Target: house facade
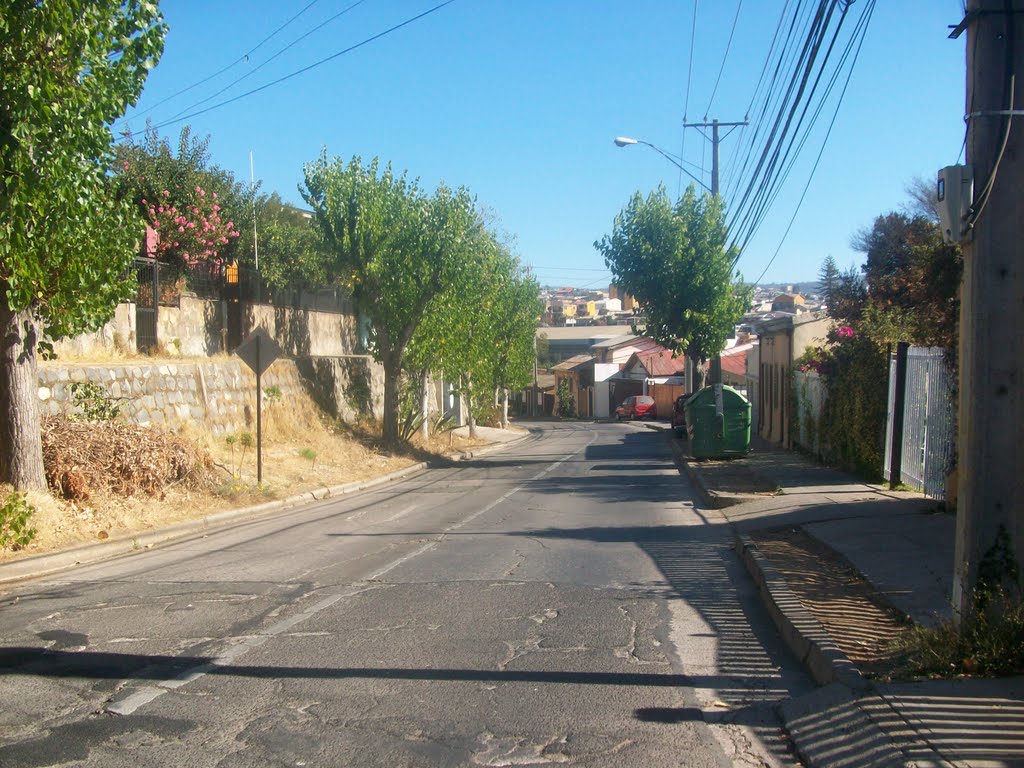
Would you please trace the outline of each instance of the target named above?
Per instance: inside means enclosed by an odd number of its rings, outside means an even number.
[[[809,347],[824,342],[831,321],[821,313],[801,315],[786,315],[771,319],[755,326],[759,341],[758,353],[757,434],[768,441],[788,447],[792,445],[791,427],[792,423],[791,404],[791,395],[793,362]]]

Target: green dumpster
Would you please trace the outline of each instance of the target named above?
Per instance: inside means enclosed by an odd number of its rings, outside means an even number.
[[[685,409],[691,454],[696,458],[727,458],[743,456],[749,452],[750,440],[751,404],[741,393],[731,387],[719,384],[706,387],[697,393],[686,402]]]

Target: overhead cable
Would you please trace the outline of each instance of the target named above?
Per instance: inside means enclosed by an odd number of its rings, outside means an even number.
[[[173,99],[206,83],[231,69],[241,63],[248,61],[250,56],[301,16],[320,0],[311,0],[307,5],[242,55],[221,69],[173,93],[144,110],[132,115],[124,120],[124,124],[150,113],[155,109]]]
[[[447,0],[427,10],[344,49],[304,67],[263,85],[203,109],[166,121],[155,126],[158,129],[177,123],[183,122],[199,115],[207,113],[267,89],[298,76],[333,60],[365,46],[421,19],[438,11],[455,2],[455,0]]]

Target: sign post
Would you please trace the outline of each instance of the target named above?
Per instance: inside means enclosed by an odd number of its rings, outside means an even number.
[[[258,327],[242,341],[234,353],[256,374],[256,413],[257,435],[257,478],[258,484],[262,484],[262,393],[261,376],[280,355],[282,351],[280,347],[264,328]]]

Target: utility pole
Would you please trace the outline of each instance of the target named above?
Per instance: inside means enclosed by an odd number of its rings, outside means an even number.
[[[720,122],[717,118],[709,122],[683,122],[683,128],[697,128],[703,137],[712,143],[712,159],[711,194],[717,198],[720,194],[720,156],[719,147],[721,140],[726,137],[720,136],[720,128],[724,127],[732,129],[726,133],[727,137],[735,128],[748,125],[748,121]],[[709,376],[711,384],[720,384],[722,380],[720,355],[716,355],[710,362]],[[713,134],[709,137],[702,129],[710,127]]]
[[[1024,307],[1024,143],[1024,110],[1019,110],[1024,85],[1024,0],[969,0],[966,17],[950,36],[955,37],[967,29],[967,75],[966,79],[967,163],[973,167],[975,197],[967,223],[973,222],[972,235],[964,245],[964,269],[961,293],[959,360],[959,396],[957,528],[953,604],[960,620],[971,614],[979,575],[998,581],[1024,566]]]

